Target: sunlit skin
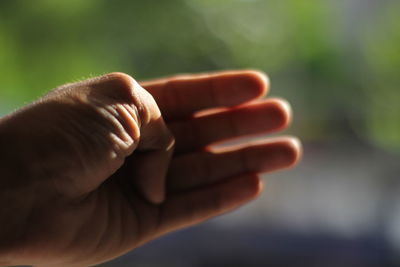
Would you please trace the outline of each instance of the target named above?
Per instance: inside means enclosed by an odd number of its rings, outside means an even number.
[[[300,157],[300,144],[295,138],[285,137],[243,142],[239,145],[217,148],[210,145],[250,135],[276,132],[287,127],[291,119],[290,107],[284,100],[263,98],[268,90],[268,79],[261,73],[254,71],[231,71],[197,75],[185,75],[137,83],[128,74],[112,73],[81,82],[61,86],[34,103],[0,119],[0,144],[1,150],[0,173],[0,265],[71,266],[89,266],[115,258],[159,236],[177,229],[192,225],[234,209],[256,198],[263,189],[259,174],[294,166]]]

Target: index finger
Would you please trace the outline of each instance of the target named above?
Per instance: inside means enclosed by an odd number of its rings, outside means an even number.
[[[167,119],[178,119],[187,117],[198,111],[211,108],[233,106],[242,104],[264,96],[267,92],[269,87],[269,81],[267,76],[263,73],[259,71],[249,70],[241,71],[227,71],[214,73],[190,75],[181,75],[152,81],[142,82],[141,85],[153,95],[163,114]]]

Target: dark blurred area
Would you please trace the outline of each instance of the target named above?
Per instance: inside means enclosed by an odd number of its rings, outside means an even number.
[[[145,266],[312,266],[336,267],[351,266],[400,266],[400,27],[400,2],[396,0],[219,0],[124,1],[86,0],[55,1],[51,0],[1,0],[0,5],[0,116],[5,114],[33,100],[57,85],[113,71],[127,72],[139,80],[174,74],[243,68],[260,69],[268,74],[272,82],[271,95],[284,97],[292,103],[295,121],[288,134],[299,136],[304,142],[304,161],[293,170],[265,176],[266,184],[265,192],[257,201],[235,212],[198,226],[168,235],[107,264],[102,267]]]

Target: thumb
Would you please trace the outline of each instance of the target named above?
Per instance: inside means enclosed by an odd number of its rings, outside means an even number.
[[[155,204],[159,204],[163,202],[165,197],[166,181],[166,176],[171,158],[173,153],[174,141],[172,135],[161,117],[159,119],[146,127],[142,127],[141,138],[138,148],[129,159],[130,167],[132,171],[134,185],[135,185],[147,200]]]
[[[114,73],[109,76],[115,76],[124,81],[129,93],[124,99],[129,99],[132,94],[133,96],[135,111],[133,123],[138,123],[132,129],[139,129],[139,135],[136,144],[134,153],[125,161],[131,171],[126,178],[131,181],[146,200],[154,204],[158,204],[162,203],[165,197],[166,177],[174,146],[174,139],[172,134],[165,124],[158,106],[153,97],[132,78],[126,74],[118,73]],[[107,82],[100,82],[104,87],[100,86],[103,94],[115,94],[114,90],[110,90],[110,86],[107,86]],[[125,114],[125,121],[130,121],[129,114]]]
[[[161,113],[153,97],[144,89],[130,76],[122,73],[112,73],[88,81],[87,83],[91,89],[88,94],[92,96],[90,101],[101,107],[107,106],[114,110],[115,116],[122,126],[122,131],[114,135],[118,136],[122,136],[124,131],[132,138],[132,142],[128,142],[129,146],[122,146],[122,151],[117,151],[114,159],[117,163],[112,171],[116,171],[121,165],[117,162],[122,160],[132,172],[124,174],[128,176],[122,179],[131,180],[137,191],[148,201],[155,204],[163,202],[165,195],[166,179],[169,163],[172,156],[174,144],[174,140],[173,136],[167,127],[161,115]]]
[[[175,141],[172,134],[166,125],[162,117],[159,109],[153,97],[135,81],[135,87],[139,88],[141,95],[140,99],[146,104],[142,106],[147,110],[141,117],[140,134],[140,141],[137,148],[130,158],[128,163],[133,179],[133,183],[142,194],[145,199],[154,204],[159,204],[163,202],[165,198],[166,184],[166,177],[170,161],[172,157],[174,148]]]

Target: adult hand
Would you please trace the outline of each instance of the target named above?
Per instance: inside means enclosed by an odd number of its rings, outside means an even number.
[[[210,148],[211,144],[247,135],[276,131],[285,128],[290,120],[289,108],[285,102],[275,99],[255,101],[267,92],[268,82],[259,72],[241,71],[195,76],[181,76],[143,83],[149,94],[127,74],[115,73],[58,88],[36,102],[0,120],[0,226],[0,262],[6,265],[73,266],[87,266],[107,261],[167,232],[196,223],[233,209],[255,198],[261,191],[261,182],[257,174],[292,166],[299,158],[299,145],[295,139],[287,138],[246,143],[217,150]],[[173,153],[174,136],[177,142]]]

